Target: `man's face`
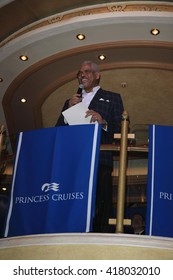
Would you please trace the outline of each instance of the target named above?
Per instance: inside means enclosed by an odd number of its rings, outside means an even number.
[[[132,225],[134,229],[135,230],[142,229],[144,225],[143,219],[140,215],[136,214],[136,216],[135,214],[132,220]]]
[[[97,86],[99,83],[100,74],[92,69],[92,66],[89,64],[84,64],[86,65],[82,65],[79,71],[77,76],[79,83],[79,84],[83,84],[85,91],[88,92],[92,91],[93,87]]]

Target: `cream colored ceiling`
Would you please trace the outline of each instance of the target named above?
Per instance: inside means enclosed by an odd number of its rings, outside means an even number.
[[[0,111],[1,123],[5,123],[11,137],[21,131],[54,125],[59,114],[64,100],[76,91],[77,85],[75,78],[79,65],[83,60],[90,59],[100,64],[102,72],[101,86],[108,89],[121,93],[126,110],[130,113],[131,126],[137,123],[153,123],[167,125],[173,125],[172,111],[173,103],[173,30],[173,1],[113,1],[85,1],[33,1],[24,0],[22,1],[0,1],[0,22],[1,26],[0,33],[1,40],[0,47],[0,77],[4,79],[0,86],[0,96],[1,100]],[[160,29],[160,33],[156,38],[150,34],[150,30],[156,27]],[[86,36],[86,41],[78,41],[75,36],[82,31]],[[29,55],[29,60],[25,62],[18,60],[21,54]],[[99,62],[97,56],[103,53],[108,57],[105,61]],[[27,98],[28,102],[22,105],[19,101],[21,97]],[[9,2],[7,6],[2,5]],[[121,86],[125,83],[126,87]]]

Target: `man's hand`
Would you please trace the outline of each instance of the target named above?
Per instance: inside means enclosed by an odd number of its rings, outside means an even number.
[[[101,115],[97,112],[96,112],[93,110],[89,110],[87,111],[86,112],[85,118],[86,117],[91,116],[91,118],[90,122],[92,123],[93,122],[97,122],[101,124],[102,124],[103,120]]]
[[[85,117],[91,116],[91,118],[90,123],[95,122],[99,122],[97,123],[102,124],[102,128],[106,131],[107,131],[107,123],[98,112],[96,112],[93,110],[89,110],[86,112],[86,116]]]
[[[82,101],[81,95],[79,94],[74,94],[69,100],[68,106],[70,107],[68,108],[72,107],[72,106],[77,104]]]

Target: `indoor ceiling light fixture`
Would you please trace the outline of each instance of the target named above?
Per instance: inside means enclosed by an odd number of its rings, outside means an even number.
[[[27,101],[27,99],[26,98],[22,98],[20,99],[21,103],[26,103]]]
[[[76,38],[79,40],[84,40],[85,39],[85,35],[81,33],[79,34],[77,34]]]
[[[103,55],[99,55],[98,58],[98,59],[103,61],[104,60],[106,59],[106,56],[102,54]]]
[[[0,83],[3,82],[3,78],[0,77]]]
[[[155,28],[150,31],[152,35],[157,36],[160,32],[160,30],[156,28]]]
[[[28,60],[28,56],[24,55],[21,55],[20,58],[22,61],[27,61]]]

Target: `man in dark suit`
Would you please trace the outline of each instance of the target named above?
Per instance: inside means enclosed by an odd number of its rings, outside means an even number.
[[[86,112],[86,117],[91,117],[90,123],[97,122],[102,125],[101,144],[112,144],[113,138],[114,133],[119,133],[121,130],[121,124],[122,114],[124,109],[121,97],[118,93],[114,93],[103,89],[99,86],[100,80],[100,73],[99,69],[97,65],[91,61],[86,61],[82,63],[82,64],[78,72],[77,77],[79,84],[83,88],[80,93],[79,91],[72,96],[72,97],[65,102],[62,112],[80,102],[83,102],[87,109]],[[108,223],[108,219],[112,216],[112,178],[111,176],[113,167],[113,163],[112,152],[108,151],[100,151],[98,174],[97,186],[96,203],[96,212],[95,217],[93,223],[93,232],[111,232],[111,228]],[[58,119],[56,126],[63,125],[68,125],[61,112],[61,114]]]

